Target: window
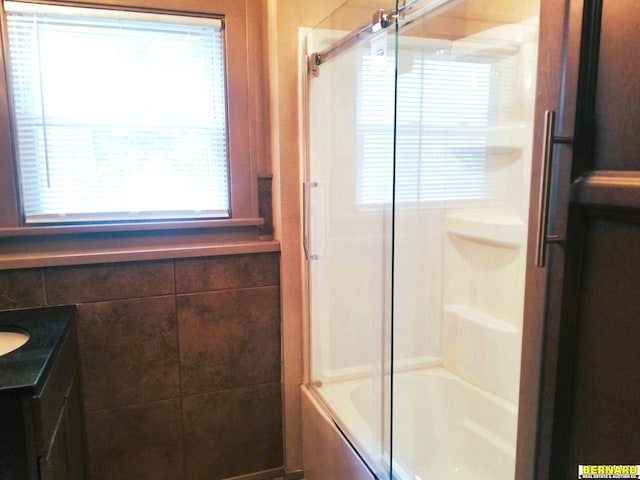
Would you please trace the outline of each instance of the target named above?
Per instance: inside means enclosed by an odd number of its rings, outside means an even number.
[[[482,199],[488,196],[487,134],[486,129],[490,123],[492,66],[489,62],[477,61],[452,60],[436,55],[416,54],[406,66],[399,73],[397,79],[398,85],[396,139],[396,201],[400,203],[439,201],[456,201]],[[393,151],[392,124],[394,120],[393,101],[380,102],[392,91],[395,78],[395,57],[381,59],[367,55],[363,57],[358,110],[358,119],[360,135],[360,171],[358,180],[357,203],[364,206],[389,202],[392,196],[391,155]]]
[[[224,56],[222,22],[218,19],[6,2],[10,82],[14,129],[14,141],[23,216],[25,224],[228,218],[230,214],[230,201]]]

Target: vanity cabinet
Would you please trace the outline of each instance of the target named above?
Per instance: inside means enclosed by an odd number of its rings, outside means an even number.
[[[72,311],[65,307],[58,310],[66,320],[54,325],[43,322],[27,322],[19,327],[29,332],[32,337],[23,348],[0,359],[0,363],[11,360],[10,356],[20,354],[10,366],[19,378],[21,365],[28,371],[32,366],[33,357],[42,357],[41,366],[33,384],[17,385],[13,388],[3,388],[0,392],[0,476],[3,480],[85,480],[84,425],[76,334],[73,326]],[[38,337],[38,327],[48,330]],[[52,312],[42,314],[53,321]],[[41,312],[29,311],[29,315],[41,315]],[[15,329],[17,316],[11,323]],[[28,345],[34,341],[31,352]],[[49,345],[37,344],[48,341]],[[0,317],[0,327],[4,323]]]
[[[82,409],[80,399],[80,380],[77,367],[77,348],[74,341],[73,332],[69,332],[62,349],[41,394],[32,398],[29,409],[35,421],[33,435],[36,444],[40,476],[40,480],[79,480],[84,478],[82,464]]]

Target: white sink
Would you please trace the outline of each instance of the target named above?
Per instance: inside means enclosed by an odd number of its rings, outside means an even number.
[[[28,341],[30,337],[28,333],[24,332],[0,331],[0,356],[4,355],[13,351],[21,347]]]

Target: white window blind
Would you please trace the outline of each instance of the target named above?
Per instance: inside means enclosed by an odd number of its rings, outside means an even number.
[[[222,24],[221,20],[5,2],[7,17],[11,90],[18,169],[25,222],[31,224],[70,222],[205,218],[229,217],[227,131]]]
[[[487,149],[487,127],[489,123],[491,88],[491,64],[482,62],[456,61],[430,56],[415,55],[410,68],[398,75],[397,94],[396,153],[396,201],[400,203],[437,201],[470,200],[486,198],[488,194]],[[358,114],[361,155],[357,199],[359,205],[371,205],[390,202],[392,197],[394,104],[389,99],[393,94],[395,59],[389,56],[382,69],[379,58],[363,56]]]

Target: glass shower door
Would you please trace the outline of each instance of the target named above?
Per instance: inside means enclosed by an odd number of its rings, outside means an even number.
[[[310,341],[310,385],[345,435],[380,478],[388,478],[390,426],[390,363],[391,261],[394,87],[394,35],[384,31],[349,43],[340,42],[360,26],[371,20],[372,9],[354,1],[355,6],[341,9],[309,33],[306,38],[311,63],[307,89],[308,154],[304,187],[305,239],[309,285]],[[365,80],[374,75],[379,81],[372,84]],[[375,160],[374,164],[366,163],[365,158]]]
[[[393,330],[393,474],[394,478],[508,480],[514,479],[518,397],[523,309],[537,45],[538,0],[497,2],[469,0],[448,2],[418,1],[399,17],[396,139]]]
[[[379,478],[512,480],[514,476],[532,145],[538,30],[538,0],[408,0],[386,6],[377,1],[351,0],[306,36],[310,72],[307,85],[308,151],[304,184],[305,238],[309,284],[310,338],[310,385],[342,431]]]

